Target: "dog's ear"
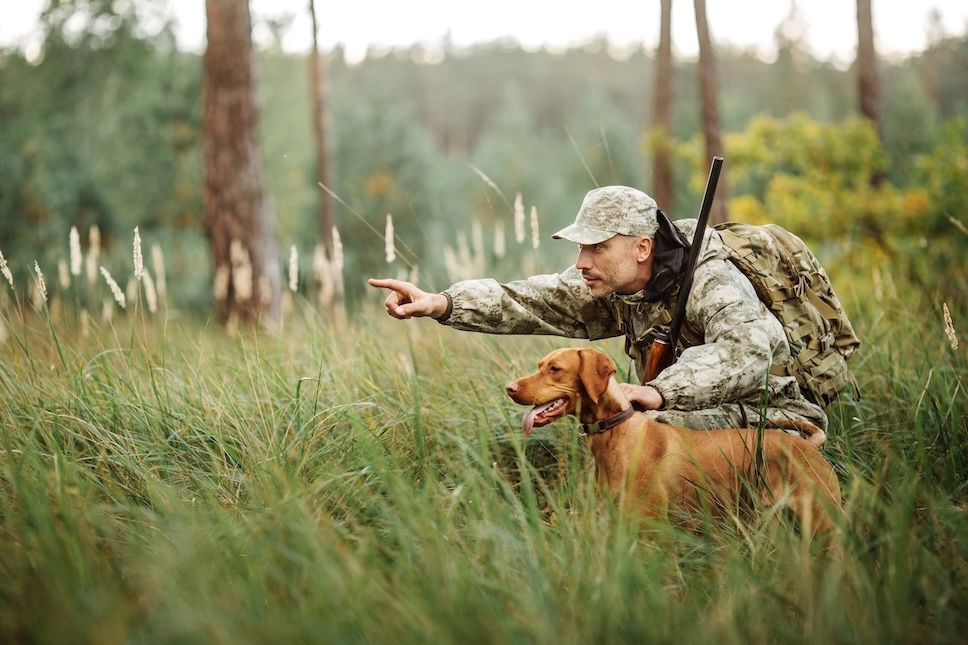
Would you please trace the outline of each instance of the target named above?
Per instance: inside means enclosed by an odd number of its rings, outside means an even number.
[[[617,371],[614,362],[608,355],[590,348],[579,349],[580,363],[579,378],[592,402],[597,403],[608,387],[610,377]]]

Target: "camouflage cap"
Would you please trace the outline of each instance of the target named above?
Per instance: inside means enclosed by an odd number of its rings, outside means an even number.
[[[652,237],[658,228],[657,215],[657,205],[654,199],[643,192],[627,186],[607,186],[587,192],[576,218],[575,223],[554,234],[553,239],[563,239],[582,245],[598,244],[618,234],[636,237]]]

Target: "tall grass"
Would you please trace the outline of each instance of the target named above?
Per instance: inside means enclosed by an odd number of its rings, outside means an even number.
[[[297,304],[281,335],[224,332],[186,318],[170,321],[141,314],[93,326],[86,338],[64,325],[4,317],[14,337],[0,355],[0,633],[11,642],[685,642],[957,642],[968,629],[968,551],[966,350],[952,350],[940,314],[891,300],[865,304],[856,318],[866,344],[855,365],[866,397],[834,406],[827,455],[841,467],[846,504],[845,556],[838,562],[802,542],[789,524],[767,514],[742,524],[716,523],[701,537],[626,514],[595,494],[588,452],[570,420],[539,429],[526,442],[520,430],[521,409],[504,396],[503,384],[529,370],[545,352],[570,340],[464,335],[427,321],[391,322],[375,304],[347,324],[323,320]],[[952,305],[952,324],[965,334],[966,308]],[[621,361],[621,346],[598,344]]]

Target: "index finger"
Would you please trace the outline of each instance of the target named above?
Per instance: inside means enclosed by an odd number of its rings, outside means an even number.
[[[390,289],[397,291],[401,291],[406,289],[407,283],[399,280],[386,278],[383,279],[371,278],[368,280],[368,284],[374,287]]]

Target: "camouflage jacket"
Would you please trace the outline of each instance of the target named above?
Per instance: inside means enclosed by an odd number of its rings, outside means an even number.
[[[760,301],[748,279],[726,258],[719,233],[707,228],[705,251],[697,264],[682,331],[683,350],[677,361],[649,383],[663,395],[666,409],[695,410],[714,408],[728,402],[744,402],[759,407],[770,366],[787,364],[790,348],[780,323]],[[657,326],[668,325],[674,306],[675,293],[668,302],[646,303],[641,293],[624,296],[614,294],[601,298],[592,297],[574,265],[560,274],[540,275],[503,284],[489,278],[458,282],[444,292],[452,302],[451,314],[441,322],[456,329],[498,334],[541,334],[595,340],[625,335],[627,352],[634,361],[640,379],[649,345]],[[792,377],[769,376],[769,405],[783,407],[782,400],[802,397]],[[691,239],[697,221],[678,220],[674,223]]]

